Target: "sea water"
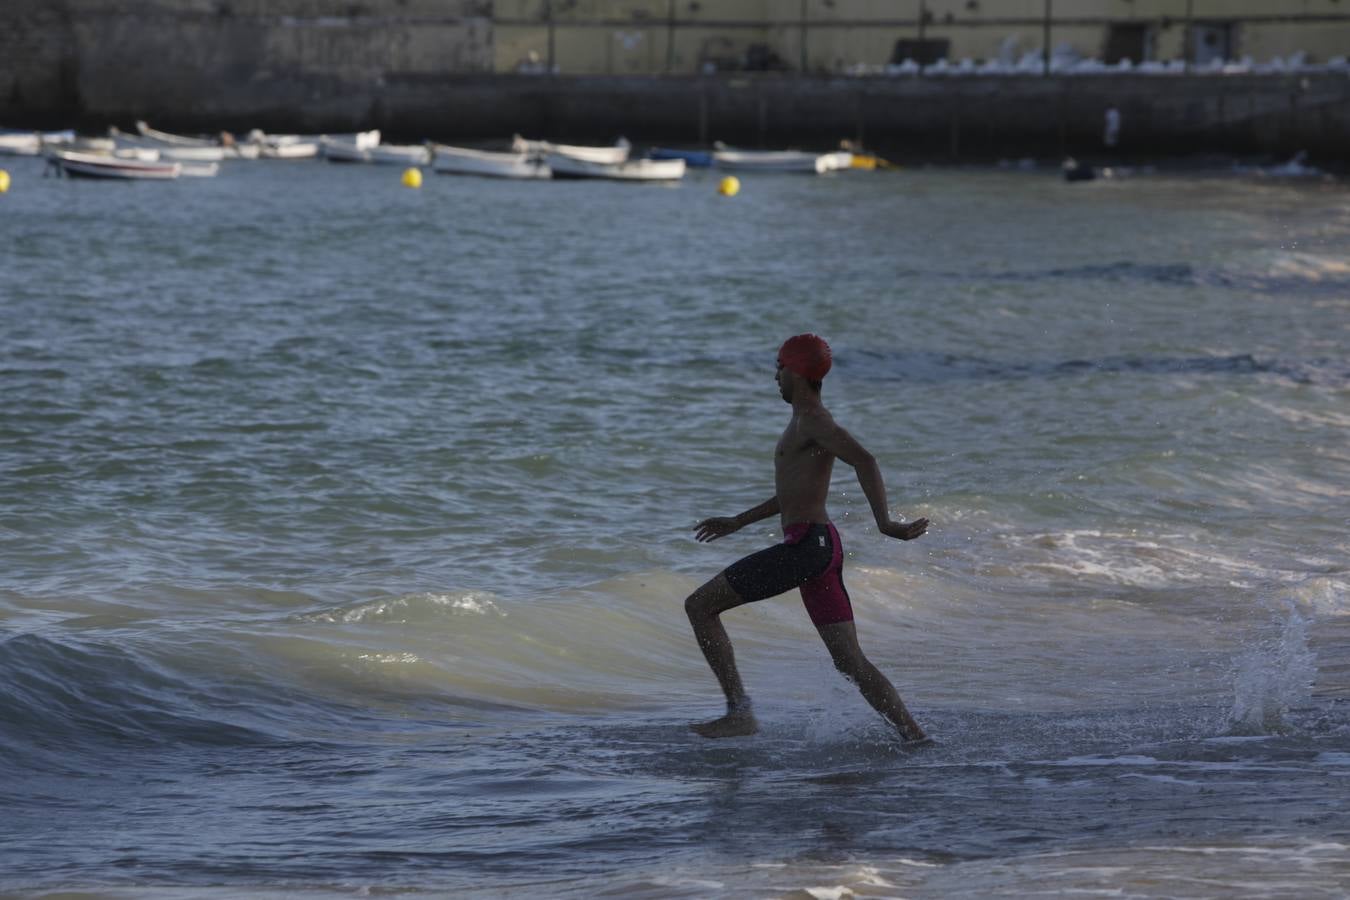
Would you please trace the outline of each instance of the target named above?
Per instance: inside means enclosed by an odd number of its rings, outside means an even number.
[[[1047,171],[938,170],[747,177],[734,200],[697,173],[676,187],[429,179],[420,191],[401,189],[397,170],[304,163],[227,163],[217,179],[123,185],[41,179],[41,163],[16,161],[0,224],[0,892],[79,890],[112,897],[390,894],[655,897],[1343,896],[1350,881],[1350,191],[1342,182],[1154,174],[1070,186]],[[909,753],[832,667],[795,594],[735,610],[724,617],[764,730],[752,738],[701,740],[685,724],[721,713],[722,699],[684,620],[683,597],[730,562],[779,538],[772,520],[706,546],[692,539],[699,518],[742,512],[772,495],[772,446],[788,415],[773,381],[778,343],[803,330],[826,336],[836,356],[823,396],[841,422],[880,460],[895,518],[929,517],[930,533],[908,544],[881,537],[849,467],[838,465],[831,491],[861,643],[939,744]]]

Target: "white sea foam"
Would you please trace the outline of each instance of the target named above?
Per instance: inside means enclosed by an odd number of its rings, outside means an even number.
[[[1309,281],[1320,281],[1330,279],[1342,279],[1350,277],[1350,264],[1340,257],[1319,255],[1305,252],[1292,252],[1286,251],[1275,256],[1270,263],[1270,274],[1274,276],[1291,277]]]
[[[984,565],[987,574],[1050,580],[1072,579],[1077,582],[1151,589],[1163,589],[1186,585],[1240,582],[1257,583],[1276,578],[1281,574],[1235,549],[1226,551],[1215,548],[1196,534],[1172,533],[1143,535],[1135,532],[1100,529],[1074,529],[1061,531],[999,534],[996,538],[1002,562]]]
[[[421,662],[421,658],[411,653],[364,653],[357,656],[358,660],[387,664],[411,664]]]
[[[481,592],[452,594],[420,593],[366,602],[335,610],[300,615],[296,618],[300,621],[340,624],[412,624],[460,614],[493,615],[504,617],[508,614],[489,596]]]
[[[1319,575],[1309,577],[1288,587],[1288,595],[1301,608],[1315,615],[1343,616],[1350,615],[1350,581],[1346,581],[1346,576]]]
[[[840,885],[832,887],[806,887],[801,891],[815,900],[840,900],[844,898],[857,896],[850,887]]]

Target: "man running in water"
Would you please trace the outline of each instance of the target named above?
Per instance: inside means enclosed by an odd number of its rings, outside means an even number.
[[[776,514],[780,516],[785,541],[736,562],[688,597],[684,605],[699,644],[726,697],[728,708],[726,716],[690,727],[705,738],[755,734],[758,725],[735,665],[733,649],[718,616],[729,609],[799,588],[807,610],[830,653],[837,669],[856,685],[866,700],[893,724],[905,742],[927,742],[928,737],[907,710],[892,684],[863,654],[858,643],[850,602],[842,581],[842,551],[839,536],[825,508],[835,458],[853,466],[881,533],[907,542],[925,533],[929,522],[922,517],[908,524],[891,520],[881,472],[873,456],[833,419],[821,400],[822,381],[831,366],[831,351],[824,340],[811,333],[789,338],[779,351],[776,379],[783,399],[792,406],[792,415],[775,450],[775,496],[737,516],[708,518],[695,525],[697,541],[710,542]]]

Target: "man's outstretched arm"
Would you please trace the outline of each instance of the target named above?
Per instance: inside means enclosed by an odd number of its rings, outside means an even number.
[[[781,509],[776,495],[768,500],[734,517],[714,517],[703,520],[695,526],[696,539],[701,542],[708,542],[732,533],[750,524],[778,514]]]
[[[819,427],[812,437],[828,451],[854,468],[858,481],[869,503],[879,531],[883,534],[902,540],[911,540],[920,536],[925,532],[929,523],[927,519],[921,518],[908,523],[893,520],[890,516],[885,486],[879,466],[873,456],[847,431],[830,420]]]

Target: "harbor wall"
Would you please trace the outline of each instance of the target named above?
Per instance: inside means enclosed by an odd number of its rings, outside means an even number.
[[[492,72],[492,4],[487,0],[378,0],[338,3],[321,0],[7,0],[0,24],[0,124],[76,125],[92,129],[144,116],[166,126],[178,123],[210,128],[240,128],[247,120],[265,126],[319,122],[331,127],[384,118],[378,106],[386,94],[396,100],[401,92],[385,83]]]
[[[826,150],[846,138],[900,158],[976,161],[1018,155],[1101,154],[1140,158],[1206,153],[1287,155],[1303,150],[1323,160],[1350,160],[1350,73],[1213,77],[1170,75],[1037,76],[887,77],[756,76],[713,78],[685,77],[558,77],[496,76],[399,86],[398,101],[386,100],[383,127],[418,134],[468,140],[517,132],[570,141],[608,141],[622,134],[633,141],[705,146],[716,140],[749,147],[799,146]],[[1116,146],[1105,146],[1105,117],[1111,107],[1121,114]]]
[[[843,75],[784,73],[606,76],[501,74],[492,72],[492,4],[483,0],[408,0],[365,4],[382,14],[363,14],[363,3],[347,3],[340,18],[318,0],[10,0],[8,28],[0,29],[0,125],[11,127],[77,127],[92,133],[141,118],[162,129],[196,132],[264,130],[318,132],[380,127],[390,139],[462,141],[501,139],[515,133],[567,141],[609,141],[622,134],[636,143],[707,144],[716,140],[751,147],[799,146],[824,150],[846,137],[901,159],[975,160],[1068,153],[1147,157],[1200,153],[1289,155],[1302,150],[1322,161],[1350,161],[1350,70],[1336,68],[1256,74],[1107,73],[1088,75]],[[1114,107],[1121,115],[1120,143],[1111,149],[1102,144],[1105,110]]]

